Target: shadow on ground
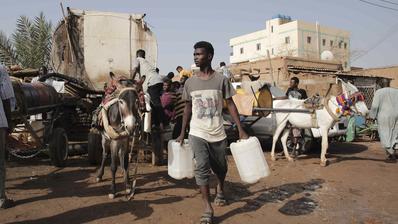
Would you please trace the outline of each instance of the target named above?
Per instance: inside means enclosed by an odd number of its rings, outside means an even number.
[[[310,198],[311,194],[310,193],[322,187],[324,180],[320,179],[313,179],[304,183],[291,183],[278,186],[255,192],[249,192],[246,187],[238,185],[232,186],[229,193],[233,196],[232,202],[246,202],[243,206],[232,210],[216,218],[219,223],[229,218],[242,213],[251,212],[256,211],[266,204],[271,203],[283,202],[295,195],[304,193],[304,196],[296,200],[292,200],[285,203],[286,204],[278,211],[286,215],[304,215],[313,212],[317,206],[317,202]],[[259,195],[251,199],[245,199],[247,196],[258,194]],[[226,185],[229,186],[230,182]]]
[[[69,211],[52,216],[38,219],[34,220],[26,220],[18,222],[9,222],[9,224],[31,224],[54,223],[84,223],[104,218],[115,216],[126,213],[130,213],[136,217],[135,220],[137,220],[148,217],[153,213],[153,208],[150,206],[153,204],[168,204],[183,200],[181,197],[168,197],[156,200],[136,200],[128,202],[124,201],[115,201],[98,204],[90,206],[77,208]]]

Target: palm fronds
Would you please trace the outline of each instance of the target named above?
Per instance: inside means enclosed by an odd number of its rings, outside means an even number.
[[[51,48],[52,25],[51,22],[47,21],[43,13],[41,13],[31,21],[27,16],[22,16],[18,18],[15,31],[12,37],[12,42],[8,39],[4,39],[0,34],[0,60],[2,60],[2,55],[7,55],[8,58],[12,58],[12,63],[16,63],[25,68],[38,68],[48,65]]]
[[[39,13],[41,14],[37,17],[36,17],[33,25],[33,29],[35,34],[34,36],[34,40],[35,46],[34,44],[35,61],[37,65],[47,65],[49,61],[49,58],[51,50],[52,27],[52,26],[51,22],[47,22],[43,13]]]
[[[2,63],[8,66],[9,65],[11,65],[17,63],[17,55],[16,55],[14,47],[11,41],[4,32],[0,31],[0,63]]]

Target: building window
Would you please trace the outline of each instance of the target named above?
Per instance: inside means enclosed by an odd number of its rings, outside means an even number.
[[[243,54],[244,52],[244,48],[240,48],[240,54]]]
[[[341,40],[338,44],[338,47],[341,48],[342,48],[342,42]]]
[[[330,47],[333,47],[333,41],[331,39],[330,43]]]
[[[311,42],[311,37],[309,36],[307,36],[307,43],[310,44]]]
[[[273,26],[271,26],[271,31],[273,34]]]
[[[344,49],[347,49],[347,43],[344,43]]]
[[[326,44],[326,39],[322,39],[322,46],[325,46]]]
[[[288,36],[286,37],[285,38],[285,43],[288,44],[290,43],[290,37]]]
[[[233,52],[231,50],[230,55],[231,56],[233,56]]]
[[[257,51],[261,50],[261,43],[257,43],[256,47]]]
[[[271,54],[274,55],[274,48],[271,49]]]
[[[344,67],[347,68],[348,67],[348,63],[346,62],[344,62]]]

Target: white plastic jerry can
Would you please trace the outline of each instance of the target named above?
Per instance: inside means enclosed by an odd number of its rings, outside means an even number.
[[[264,156],[259,140],[255,137],[250,137],[247,139],[239,141],[230,145],[230,148],[235,162],[241,179],[244,182],[252,184],[257,182],[261,178],[269,176],[270,172],[269,168]]]
[[[175,179],[179,180],[185,178],[190,178],[194,177],[194,170],[193,151],[188,143],[188,139],[185,139],[183,145],[182,145],[174,140],[170,140],[168,143],[168,175]]]
[[[151,112],[145,112],[144,115],[144,129],[143,127],[144,132],[149,133],[151,133],[151,124],[152,126],[151,119]]]

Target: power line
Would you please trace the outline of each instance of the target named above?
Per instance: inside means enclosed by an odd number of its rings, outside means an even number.
[[[394,11],[398,11],[398,9],[396,8],[394,8],[386,6],[371,2],[364,0],[358,0],[365,3],[371,5],[378,7],[379,7],[392,10]]]
[[[360,54],[356,57],[352,59],[351,58],[351,62],[353,62],[364,56],[376,48],[385,41],[389,38],[395,33],[398,31],[398,23],[390,27],[390,28],[386,34],[375,43],[366,50],[361,54]]]
[[[398,3],[386,0],[378,0],[384,2],[395,5],[398,5]]]

